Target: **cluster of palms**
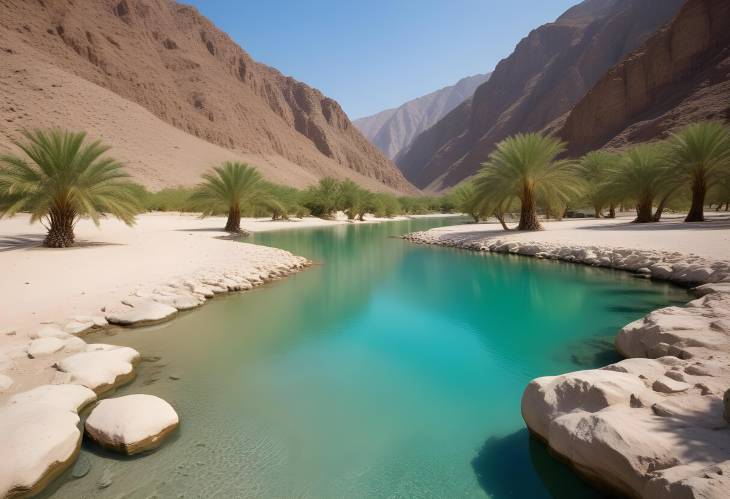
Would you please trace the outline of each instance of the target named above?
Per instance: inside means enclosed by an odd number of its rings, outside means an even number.
[[[73,246],[74,228],[80,218],[89,218],[98,225],[102,217],[109,214],[130,225],[134,224],[136,215],[145,210],[147,191],[131,180],[120,162],[104,155],[110,148],[99,141],[87,142],[85,133],[53,129],[24,132],[25,141],[16,143],[25,156],[9,154],[0,156],[0,217],[14,215],[20,212],[30,213],[32,222],[40,221],[48,228],[44,246],[57,248]],[[183,190],[183,206],[187,209],[201,212],[202,216],[227,214],[225,231],[242,234],[240,222],[243,214],[268,213],[275,219],[312,214],[326,218],[332,217],[335,211],[343,210],[350,219],[362,219],[367,212],[389,217],[401,211],[406,203],[392,195],[367,191],[350,180],[340,182],[331,178],[322,179],[319,184],[304,191],[268,183],[254,167],[236,162],[225,162],[203,175],[201,183],[191,191]],[[417,203],[408,201],[415,210]]]
[[[310,214],[328,219],[341,209],[351,220],[362,219],[367,212],[382,216],[429,211],[450,211],[454,207],[478,220],[495,216],[506,230],[505,214],[519,211],[518,230],[541,230],[539,211],[547,217],[561,217],[568,207],[592,206],[597,217],[602,217],[605,209],[614,217],[616,206],[631,206],[636,208],[636,223],[659,221],[663,211],[674,198],[689,197],[689,211],[685,221],[702,221],[709,194],[718,207],[730,205],[730,129],[722,123],[710,121],[690,125],[663,141],[636,145],[624,152],[592,151],[579,160],[559,159],[565,152],[565,145],[556,138],[535,133],[519,134],[501,141],[475,178],[458,186],[446,196],[410,198],[368,191],[350,180],[340,181],[328,177],[304,191],[267,183],[255,168],[238,162],[226,162],[204,175],[201,183],[185,197],[185,206],[207,215],[228,214],[225,231],[242,233],[240,222],[243,213],[268,212],[273,219]],[[99,141],[86,142],[86,134],[53,129],[24,132],[25,141],[16,143],[26,157],[9,154],[0,156],[0,217],[28,211],[32,222],[41,221],[49,229],[43,244],[52,248],[73,246],[75,225],[80,218],[89,218],[97,224],[107,213],[132,226],[137,214],[144,210],[144,190],[132,181],[120,162],[104,155],[110,148]]]
[[[720,122],[708,121],[689,125],[662,141],[636,145],[623,152],[600,150],[590,152],[578,160],[559,159],[565,152],[565,144],[555,138],[537,133],[519,134],[502,141],[473,179],[456,187],[452,193],[459,209],[477,221],[494,215],[507,230],[504,214],[519,209],[518,230],[541,230],[538,211],[543,211],[546,217],[561,217],[569,207],[591,206],[596,217],[602,217],[606,208],[613,217],[617,206],[630,206],[636,209],[635,223],[658,222],[664,210],[672,200],[689,197],[689,210],[685,222],[704,221],[704,210],[709,194],[719,206],[730,201],[730,127]]]

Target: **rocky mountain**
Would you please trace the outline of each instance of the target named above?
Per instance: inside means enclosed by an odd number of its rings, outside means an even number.
[[[418,187],[436,191],[454,185],[475,172],[500,140],[514,133],[540,130],[570,110],[605,73],[628,53],[640,46],[654,32],[674,16],[683,0],[586,0],[567,11],[554,22],[540,26],[519,42],[512,54],[498,64],[488,81],[477,88],[472,99],[460,105],[425,132],[418,136],[407,150],[396,157],[396,162],[408,179]]]
[[[407,102],[396,108],[386,110],[371,116],[354,120],[353,123],[358,129],[390,158],[394,158],[411,144],[414,138],[433,125],[457,106],[472,96],[476,88],[490,78],[488,74],[479,74],[461,79],[455,84]]]
[[[659,30],[638,49],[630,54],[605,74],[568,114],[551,126],[569,145],[569,153],[576,155],[603,146],[619,148],[631,143],[654,139],[689,123],[706,119],[730,120],[730,0],[688,0],[671,23]]]
[[[296,186],[309,184],[326,175],[351,178],[373,189],[407,192],[415,191],[393,164],[355,128],[337,103],[313,88],[256,61],[194,8],[168,0],[0,0],[0,149],[7,149],[23,128],[61,126],[85,130],[111,144],[116,155],[127,162],[134,176],[151,187],[194,183],[213,162],[236,158],[254,163],[271,180]]]

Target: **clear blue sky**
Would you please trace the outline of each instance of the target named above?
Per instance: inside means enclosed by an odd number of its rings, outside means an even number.
[[[518,41],[531,30],[546,22],[552,21],[578,0],[241,0],[180,0],[196,7],[244,48],[254,59],[274,67],[282,72],[321,90],[324,94],[337,100],[352,119],[372,114],[453,83],[464,76],[491,71],[499,60],[509,55]]]

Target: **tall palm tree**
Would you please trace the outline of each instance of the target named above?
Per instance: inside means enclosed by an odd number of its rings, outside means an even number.
[[[586,200],[594,209],[595,218],[603,218],[603,208],[608,205],[611,209],[614,205],[615,200],[606,184],[608,172],[615,168],[620,160],[620,155],[604,150],[597,150],[587,153],[580,159],[581,175],[586,182],[585,196]],[[612,209],[609,213],[614,213]]]
[[[577,166],[573,161],[556,159],[565,149],[565,144],[556,138],[537,133],[517,134],[500,142],[475,179],[475,187],[481,198],[490,200],[496,212],[500,207],[508,205],[513,198],[520,199],[520,217],[517,230],[541,230],[542,228],[537,216],[538,203],[554,211],[556,207],[564,206],[571,197],[580,193],[584,183],[578,174]]]
[[[224,230],[231,233],[245,234],[240,225],[242,211],[248,209],[265,208],[270,209],[277,201],[268,189],[261,175],[254,167],[238,162],[226,161],[202,176],[203,180],[198,186],[190,198],[191,204],[201,210],[203,217],[227,212],[228,216]]]
[[[608,186],[614,196],[633,200],[636,204],[637,216],[634,222],[639,223],[646,223],[655,221],[652,211],[655,200],[661,199],[665,202],[668,196],[673,190],[672,179],[667,173],[666,160],[666,146],[661,143],[647,143],[637,145],[625,152],[620,163],[609,171]]]
[[[730,127],[718,121],[707,121],[692,124],[687,126],[671,136],[668,142],[668,149],[669,157],[672,167],[671,175],[678,183],[687,184],[691,187],[692,197],[691,206],[685,222],[704,221],[704,205],[707,192],[712,187],[725,175],[730,175]]]
[[[79,218],[88,217],[97,225],[106,214],[110,214],[131,226],[135,221],[135,215],[142,211],[139,186],[130,181],[120,162],[110,157],[101,157],[111,148],[98,141],[85,144],[86,132],[72,132],[59,129],[24,131],[25,142],[16,142],[17,147],[21,149],[26,157],[10,154],[0,156],[0,217],[11,216],[23,211],[31,213],[31,222],[40,221],[48,228],[44,246],[56,248],[73,246],[74,240],[74,228]]]

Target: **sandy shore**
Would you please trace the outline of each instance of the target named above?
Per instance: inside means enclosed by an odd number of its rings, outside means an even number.
[[[730,490],[730,388],[730,219],[714,215],[706,224],[684,224],[677,217],[652,225],[633,225],[628,218],[616,220],[576,220],[546,223],[544,233],[507,233],[495,224],[454,226],[413,233],[403,237],[409,241],[496,253],[505,253],[631,271],[638,277],[666,280],[693,287],[696,298],[683,307],[673,306],[656,310],[622,328],[614,341],[616,350],[627,359],[601,368],[535,378],[522,395],[522,415],[529,429],[581,474],[601,487],[627,496],[652,498],[677,497],[726,498]]]
[[[224,220],[219,217],[201,219],[195,215],[154,213],[140,216],[135,227],[129,227],[115,220],[104,220],[99,228],[88,221],[81,221],[76,229],[78,246],[70,249],[52,250],[39,247],[46,231],[40,224],[30,225],[25,215],[0,221],[0,266],[3,270],[3,278],[0,282],[0,302],[3,306],[0,330],[26,331],[46,322],[76,315],[92,315],[116,297],[124,296],[140,285],[162,283],[172,278],[246,259],[251,249],[249,245],[231,241],[223,230]],[[348,223],[343,220],[325,221],[315,217],[290,222],[265,219],[244,219],[241,227],[252,232],[328,226]],[[383,219],[370,219],[371,223]]]
[[[717,215],[710,213],[706,223],[682,223],[683,216],[665,216],[661,222],[656,224],[631,224],[632,216],[626,216],[613,219],[567,219],[560,221],[551,221],[543,223],[545,230],[540,232],[505,232],[498,223],[469,224],[437,228],[429,231],[435,238],[453,239],[457,238],[466,242],[496,238],[511,242],[527,242],[561,244],[581,246],[598,246],[674,252],[716,259],[730,259],[730,216],[723,214]]]

